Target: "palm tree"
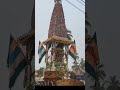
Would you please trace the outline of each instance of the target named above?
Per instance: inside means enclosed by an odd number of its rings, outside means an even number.
[[[103,80],[105,79],[106,75],[103,69],[104,65],[99,63],[96,68],[96,76],[95,87],[99,88],[97,87],[101,88],[100,84],[100,80],[104,81]]]
[[[110,75],[109,80],[108,80],[103,84],[108,84],[107,90],[120,90],[120,81],[118,79],[117,81],[117,76],[115,75],[112,76],[111,77]]]
[[[106,75],[103,69],[104,65],[102,64],[98,64],[96,68],[96,75],[98,78],[99,81],[100,79],[103,80],[105,80],[103,79],[107,76]]]
[[[103,90],[105,89],[101,89],[105,87],[102,85],[101,87],[100,82],[100,80],[104,80],[106,76],[106,75],[103,69],[104,65],[102,64],[98,64],[96,68],[96,74],[97,80],[96,78],[95,85],[94,86],[90,86],[90,88],[92,88],[96,90]],[[88,75],[88,78],[92,76]],[[95,79],[91,78],[92,81]]]
[[[102,85],[100,84],[100,80],[104,80],[106,76],[106,75],[103,69],[101,69],[105,66],[102,64],[98,64],[96,68],[96,72],[97,80],[95,81],[95,85],[94,86],[90,86],[90,88],[92,88],[94,90],[105,90],[104,83]]]
[[[97,87],[93,86],[90,86],[91,89],[96,90],[105,90],[104,84],[98,86]]]
[[[92,28],[91,27],[91,23],[88,19],[88,16],[86,12],[85,17],[85,34],[88,34],[88,27]]]
[[[87,13],[85,13],[85,44],[89,43],[91,39],[90,32],[89,34],[91,26],[91,22],[89,21]]]

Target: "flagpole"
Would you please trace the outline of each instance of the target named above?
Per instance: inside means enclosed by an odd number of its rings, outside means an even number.
[[[29,87],[31,87],[31,80],[32,82],[31,78],[32,80],[31,74],[32,72],[31,61],[30,59],[30,82]],[[31,59],[32,59],[32,58],[31,57]]]
[[[28,55],[29,57],[28,52],[28,45],[26,48],[26,56],[28,61],[27,64],[26,69],[28,78],[27,76],[27,83],[26,90],[28,90],[29,84],[29,70],[28,72],[29,66],[29,60]]]

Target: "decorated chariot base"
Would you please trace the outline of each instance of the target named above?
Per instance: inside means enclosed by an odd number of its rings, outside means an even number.
[[[56,81],[56,86],[84,86],[84,83],[82,81],[69,79],[63,79],[65,80],[60,80]]]

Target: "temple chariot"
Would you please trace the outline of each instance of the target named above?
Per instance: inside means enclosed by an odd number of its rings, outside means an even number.
[[[72,40],[68,39],[67,34],[67,29],[65,23],[64,14],[62,6],[62,1],[60,0],[54,0],[55,4],[52,14],[50,24],[48,33],[48,37],[47,40],[43,41],[42,44],[43,45],[44,45],[46,49],[46,53],[45,58],[46,68],[44,70],[44,76],[43,80],[47,82],[47,81],[51,81],[53,82],[55,86],[81,86],[85,85],[79,80],[70,79],[69,77],[68,64],[68,58],[69,50],[69,46],[74,43]]]

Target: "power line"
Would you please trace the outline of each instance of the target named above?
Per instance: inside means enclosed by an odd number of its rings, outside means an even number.
[[[82,12],[85,13],[85,12],[80,9],[76,6],[67,0],[66,1],[77,9]]]
[[[84,4],[78,0],[77,0],[79,3],[85,6],[85,4]]]
[[[84,4],[86,2],[82,0],[81,0]]]

